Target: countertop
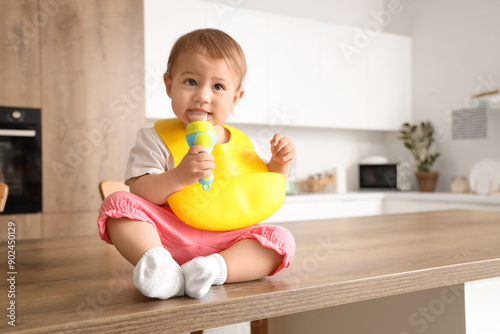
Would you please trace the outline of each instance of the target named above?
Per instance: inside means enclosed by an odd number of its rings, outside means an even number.
[[[427,201],[463,203],[495,205],[500,205],[500,194],[491,195],[467,194],[461,194],[441,192],[434,192],[430,193],[422,192],[396,191],[351,191],[353,192],[341,193],[300,193],[286,196],[285,203],[292,203],[296,201],[348,200],[377,199],[384,200],[382,199],[404,200]]]
[[[285,225],[295,237],[297,248],[292,266],[278,275],[250,282],[215,286],[201,300],[182,297],[165,300],[154,300],[142,296],[132,283],[132,266],[121,257],[115,249],[95,236],[60,239],[25,240],[16,242],[15,283],[16,328],[9,326],[5,317],[7,311],[3,307],[3,320],[0,324],[0,332],[43,333],[68,332],[95,333],[140,333],[151,332],[180,333],[283,315],[399,294],[452,285],[485,278],[500,277],[500,212],[455,210],[320,220],[316,221],[290,222]],[[5,279],[0,282],[0,291],[5,297],[12,286]],[[4,241],[0,267],[7,268],[7,247]]]

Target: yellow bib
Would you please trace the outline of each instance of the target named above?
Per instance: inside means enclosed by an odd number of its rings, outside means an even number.
[[[197,182],[184,188],[168,197],[167,201],[173,211],[182,221],[194,227],[206,230],[222,231],[238,229],[256,224],[272,215],[283,203],[285,196],[285,177],[280,173],[272,173],[255,152],[250,140],[243,132],[229,125],[221,125],[231,133],[230,139],[227,143],[215,145],[212,154],[215,160],[214,180],[209,191],[204,191],[201,185]],[[155,129],[164,141],[173,156],[176,167],[190,148],[185,140],[186,132],[185,128],[179,119],[174,118],[158,120],[155,124]]]

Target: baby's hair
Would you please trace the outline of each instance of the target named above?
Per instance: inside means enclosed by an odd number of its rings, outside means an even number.
[[[175,43],[171,51],[168,61],[165,76],[171,77],[177,60],[180,55],[185,52],[191,52],[209,56],[214,59],[225,61],[230,69],[239,79],[238,87],[239,89],[246,73],[246,61],[244,53],[240,45],[229,35],[219,30],[210,28],[194,30],[180,37]]]

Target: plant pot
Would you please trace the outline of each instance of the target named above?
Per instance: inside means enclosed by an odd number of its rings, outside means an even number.
[[[439,174],[439,172],[434,172],[430,171],[432,172],[415,172],[416,177],[417,177],[419,188],[421,192],[434,192],[437,181]]]

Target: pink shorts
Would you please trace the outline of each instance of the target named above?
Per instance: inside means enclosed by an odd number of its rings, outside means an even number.
[[[106,229],[106,221],[108,217],[117,218],[125,217],[134,220],[144,221],[153,225],[157,230],[164,248],[168,250],[179,265],[199,256],[205,256],[225,250],[237,242],[246,239],[254,239],[260,242],[263,246],[275,250],[278,254],[283,255],[283,262],[271,276],[290,266],[295,250],[295,240],[289,231],[283,227],[264,224],[259,224],[241,229],[230,231],[208,231],[195,228],[183,223],[171,210],[169,206],[159,206],[129,192],[119,191],[108,196],[102,203],[98,219],[98,227],[101,238],[112,245]]]

